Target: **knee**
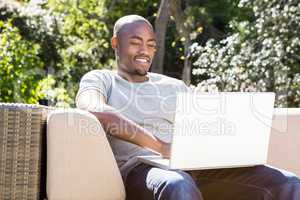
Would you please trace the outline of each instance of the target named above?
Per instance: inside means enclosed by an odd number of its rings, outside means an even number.
[[[189,186],[193,184],[190,181],[183,177],[176,176],[171,179],[166,180],[165,185],[167,187],[172,190],[175,189],[180,189],[180,188],[185,190],[189,189]]]
[[[202,198],[200,192],[195,184],[192,179],[189,178],[185,176],[183,176],[179,174],[165,181],[165,182],[161,191],[161,198],[157,198],[160,199],[170,199],[174,200],[178,199],[193,200],[201,200]]]
[[[296,200],[300,199],[300,182],[299,178],[295,177],[293,178],[291,178],[285,183],[273,188],[273,191],[275,195],[281,198],[279,199],[283,199]]]

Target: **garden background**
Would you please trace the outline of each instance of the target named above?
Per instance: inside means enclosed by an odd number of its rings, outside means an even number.
[[[158,50],[150,71],[164,74],[184,80],[189,85],[203,91],[276,91],[276,107],[300,107],[300,0],[153,0],[12,0],[0,0],[0,102],[44,103],[64,107],[73,106],[80,79],[87,72],[93,69],[116,69],[113,50],[109,47],[114,23],[119,17],[129,14],[138,14],[143,16],[151,22],[155,28],[158,42]]]

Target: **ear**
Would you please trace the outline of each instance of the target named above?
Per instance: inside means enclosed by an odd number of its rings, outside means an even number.
[[[111,45],[113,49],[116,49],[118,45],[118,41],[116,36],[113,36],[111,39]]]

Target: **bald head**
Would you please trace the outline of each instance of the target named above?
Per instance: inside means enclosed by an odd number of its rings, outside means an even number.
[[[137,22],[143,22],[147,24],[153,31],[153,28],[151,24],[148,20],[141,16],[137,15],[127,15],[122,17],[117,20],[114,26],[113,36],[118,37],[118,35],[123,28],[127,25]]]

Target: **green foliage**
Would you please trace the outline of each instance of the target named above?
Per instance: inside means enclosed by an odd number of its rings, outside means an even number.
[[[59,68],[66,70],[68,77],[74,82],[79,80],[84,73],[93,69],[106,67],[107,68],[112,68],[112,60],[108,58],[109,53],[109,36],[107,27],[103,17],[105,14],[104,1],[94,0],[87,1],[59,0],[50,0],[46,7],[58,20],[59,33],[63,39],[64,46],[59,51],[63,62],[57,64],[61,67]]]
[[[58,81],[55,83],[63,82],[71,98],[74,99],[78,88],[79,81],[83,74],[93,69],[106,68],[112,68],[113,64],[113,57],[111,57],[111,52],[109,42],[109,36],[107,27],[104,16],[106,11],[104,7],[104,1],[94,0],[87,1],[59,0],[51,0],[45,6],[56,19],[58,28],[58,33],[62,39],[61,46],[58,50],[61,60],[56,63],[56,71],[55,69],[51,72]]]
[[[126,14],[133,13],[144,14],[145,8],[149,6],[153,8],[151,1],[115,1],[115,4],[110,4],[114,1],[94,0],[85,1],[63,0],[48,0],[35,3],[24,1],[20,5],[19,9],[11,10],[6,10],[5,14],[1,12],[0,16],[11,20],[11,25],[19,30],[19,35],[20,41],[31,44],[39,46],[39,52],[31,56],[40,61],[41,67],[33,62],[29,63],[32,71],[41,70],[26,76],[31,77],[32,87],[27,92],[35,95],[27,95],[26,98],[13,98],[13,93],[5,93],[1,91],[1,98],[6,101],[34,103],[41,99],[45,98],[51,101],[56,105],[62,105],[63,100],[70,105],[74,105],[75,95],[78,89],[79,81],[83,74],[93,69],[106,68],[114,68],[114,54],[110,47],[110,39],[114,22],[121,16]],[[18,51],[19,46],[13,46],[13,48],[5,50],[7,54],[11,54],[11,51]],[[25,51],[23,55],[19,54],[17,56],[22,57],[31,53]],[[16,79],[11,80],[12,85],[16,84]],[[20,74],[26,74],[28,70],[24,70]],[[111,10],[106,9],[110,6]]]
[[[0,21],[0,88],[1,86],[0,95],[0,101],[7,102],[20,102],[37,103],[37,94],[35,93],[35,89],[39,81],[43,75],[43,63],[39,57],[40,49],[40,45],[23,39],[18,28],[14,27],[10,21]]]
[[[225,37],[230,28],[228,25],[229,22],[233,20],[250,20],[252,15],[248,8],[242,8],[238,7],[238,0],[219,0],[209,1],[189,0],[187,1],[183,1],[185,5],[181,7],[183,7],[186,18],[185,26],[190,32],[190,37],[191,41],[198,44],[203,45],[210,39],[215,39],[219,40]],[[176,31],[175,27],[175,23],[173,18],[171,18],[171,22],[169,25],[167,34],[166,39],[166,46],[165,73],[169,75],[181,78],[181,74],[183,65],[184,57],[184,40],[179,35]],[[197,78],[195,81],[193,76],[192,79],[192,83],[197,82]]]
[[[60,87],[57,87],[57,84],[53,75],[47,75],[47,77],[41,80],[36,88],[38,98],[41,99],[45,99],[49,101],[49,104],[51,104],[55,102],[55,106],[60,107],[69,107],[70,104],[72,104],[73,100],[69,97],[68,92],[63,86],[64,85],[60,85]],[[63,84],[63,82],[60,83]]]
[[[256,0],[252,1],[244,0],[239,5],[244,7],[253,8],[253,13],[256,19],[252,22],[246,21],[240,22],[232,21],[231,26],[234,31],[231,35],[219,42],[211,40],[204,47],[197,44],[192,45],[194,56],[198,58],[194,64],[197,68],[193,70],[193,74],[198,77],[198,81],[202,81],[199,86],[207,90],[218,89],[222,91],[273,91],[277,93],[276,105],[281,106],[298,107],[300,104],[300,89],[299,85],[300,77],[300,39],[299,35],[300,29],[300,21],[299,17],[300,7],[296,0],[291,0],[284,3],[278,0],[262,1]]]
[[[46,98],[61,106],[74,105],[74,100],[80,79],[85,72],[98,68],[115,68],[114,54],[109,45],[114,23],[119,17],[129,14],[137,14],[145,16],[153,25],[160,1],[156,0],[125,0],[121,1],[109,0],[64,0],[32,1],[22,0],[17,9],[10,10],[0,9],[1,26],[0,31],[1,50],[0,55],[0,101],[36,103],[40,98]],[[285,4],[280,0],[261,1],[257,0],[251,1],[225,0],[207,1],[189,0],[183,1],[182,7],[187,18],[185,26],[189,27],[191,40],[200,45],[193,44],[195,67],[193,79],[194,83],[202,81],[201,85],[229,91],[250,90],[275,91],[279,94],[277,100],[277,105],[284,106],[300,106],[299,73],[299,35],[299,6],[295,0],[288,0]],[[166,41],[165,74],[180,78],[183,64],[183,39],[177,33],[172,19],[168,26]],[[204,45],[209,38],[217,39]]]
[[[0,14],[5,19],[3,23],[10,21],[11,28],[18,29],[18,40],[19,44],[12,43],[15,37],[11,36],[8,40],[8,43],[13,46],[3,52],[7,55],[14,55],[17,60],[27,59],[20,64],[14,63],[11,66],[15,72],[20,65],[23,71],[17,73],[31,81],[30,84],[24,82],[27,92],[24,97],[16,98],[14,92],[5,92],[5,90],[1,90],[0,101],[11,101],[18,102],[35,103],[42,98],[49,98],[56,106],[61,105],[63,100],[70,105],[74,105],[74,100],[78,87],[79,81],[83,74],[95,68],[111,68],[113,64],[111,49],[109,51],[109,36],[107,27],[103,17],[105,14],[104,1],[92,0],[94,1],[77,1],[69,0],[64,1],[55,0],[46,2],[42,0],[40,4],[30,3],[26,3],[20,4],[18,9],[9,10],[1,7]],[[22,84],[23,79],[19,80],[12,78],[10,83],[16,87],[18,80]],[[28,46],[32,45],[34,48],[23,49],[18,46],[24,43]],[[32,56],[32,61],[28,60],[25,56]],[[9,34],[4,29],[1,34]],[[0,66],[2,68],[6,67],[2,62]],[[0,82],[0,87],[2,87],[2,82]],[[20,51],[23,53],[15,54]],[[50,73],[51,78],[47,77]],[[3,77],[7,78],[5,73]],[[48,82],[49,86],[45,87]],[[46,87],[49,91],[45,90]],[[50,79],[55,81],[49,81]]]

